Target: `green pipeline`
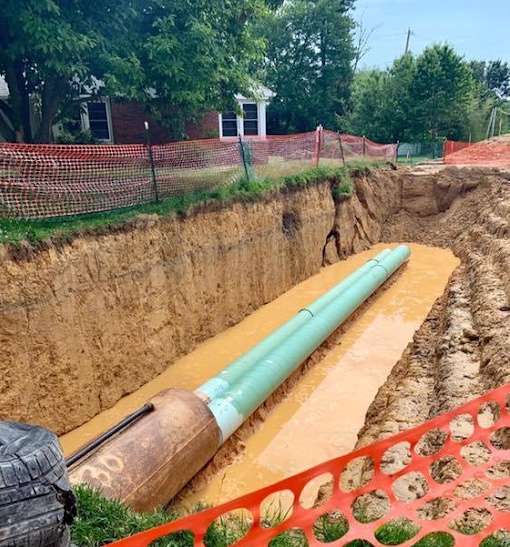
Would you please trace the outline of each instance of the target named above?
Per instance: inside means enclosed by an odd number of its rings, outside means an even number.
[[[386,249],[368,261],[326,293],[305,308],[301,310],[287,322],[268,336],[247,352],[235,360],[222,371],[195,390],[195,394],[207,402],[212,401],[231,388],[251,367],[302,327],[313,317],[357,282],[362,277],[391,253],[391,249]]]
[[[364,274],[347,290],[343,291],[325,305],[299,329],[290,334],[279,344],[271,349],[251,367],[247,370],[223,393],[210,402],[209,406],[221,431],[223,442],[234,433],[237,429],[302,362],[319,346],[369,297],[410,257],[410,249],[406,245],[400,245]]]

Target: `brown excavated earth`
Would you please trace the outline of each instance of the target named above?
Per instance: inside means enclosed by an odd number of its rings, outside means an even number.
[[[438,300],[367,411],[365,427],[359,432],[358,447],[407,429],[510,381],[510,174],[487,170],[446,168],[433,176],[419,172],[405,176],[402,192],[404,207],[383,226],[382,241],[393,241],[402,239],[435,246],[450,247],[462,262],[453,274],[443,297]]]
[[[38,249],[0,247],[0,418],[40,423],[61,434],[81,424],[160,373],[198,343],[218,333],[318,271],[323,263],[331,263],[380,241],[407,241],[451,248],[463,261],[454,273],[443,297],[439,299],[372,403],[358,441],[358,447],[414,426],[510,380],[510,174],[496,170],[434,166],[433,170],[358,172],[355,181],[355,194],[349,199],[334,198],[334,181],[325,181],[302,189],[279,191],[254,204],[238,202],[222,207],[213,204],[196,209],[183,217],[146,217],[102,235],[86,235],[68,244],[50,243]],[[255,420],[263,419],[265,410],[261,409]]]
[[[146,216],[120,227],[112,227],[100,234],[88,234],[64,245],[59,237],[35,248],[27,244],[16,247],[0,246],[0,418],[39,423],[61,434],[80,425],[156,376],[202,341],[224,330],[318,271],[322,265],[326,238],[335,223],[336,210],[331,188],[335,181],[326,180],[300,189],[276,191],[257,202],[235,202],[225,206],[214,202],[196,208],[185,215],[169,217]],[[380,238],[380,225],[388,215],[398,209],[400,178],[391,172],[374,174],[370,184],[384,188],[379,209],[369,218],[344,242],[347,254],[365,249]]]
[[[358,434],[357,449],[420,424],[510,381],[510,173],[491,170],[447,168],[433,166],[406,173],[402,178],[400,210],[388,218],[382,229],[381,240],[390,242],[402,240],[450,248],[462,261],[452,275],[443,296],[438,299],[368,409],[363,427]],[[362,486],[373,473],[373,462],[361,459],[344,476],[351,490]],[[449,498],[438,498],[423,518],[434,520],[452,511]],[[400,485],[410,502],[423,496],[420,485],[407,478]],[[458,439],[469,437],[469,417],[465,416],[456,423]],[[471,525],[481,530],[488,524],[475,512],[466,517]],[[326,484],[321,488],[315,505],[321,505],[331,494],[332,484]],[[390,465],[405,464],[408,454],[405,448],[391,457]],[[479,496],[476,481],[470,485],[464,484],[466,500]],[[367,500],[370,511],[380,511],[384,503],[374,495]],[[471,461],[483,461],[485,446],[472,448]],[[441,439],[430,438],[432,453],[441,446]],[[457,477],[455,469],[441,468],[437,472]]]

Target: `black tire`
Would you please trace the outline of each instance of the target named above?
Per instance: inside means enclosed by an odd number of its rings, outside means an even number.
[[[69,533],[68,526],[72,521],[76,513],[74,496],[69,483],[65,462],[57,437],[49,431],[41,427],[14,422],[0,422],[0,547],[67,547],[69,543]]]

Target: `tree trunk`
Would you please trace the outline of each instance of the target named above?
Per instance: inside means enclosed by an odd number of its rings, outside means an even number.
[[[15,142],[15,134],[10,122],[12,114],[12,110],[6,102],[0,99],[0,135],[8,142]]]
[[[42,108],[40,125],[34,139],[34,142],[41,143],[48,143],[52,142],[52,127],[57,116],[59,106],[63,98],[65,89],[65,78],[55,76],[51,76],[45,83],[42,94]]]
[[[25,79],[23,75],[24,71],[21,63],[12,61],[8,59],[4,59],[5,71],[5,79],[9,88],[11,106],[12,108],[12,115],[9,121],[11,122],[15,142],[32,142],[32,135],[30,123],[30,114],[29,95]]]

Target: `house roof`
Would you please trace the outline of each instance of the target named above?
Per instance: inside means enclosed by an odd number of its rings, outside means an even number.
[[[9,89],[6,81],[3,76],[0,75],[0,98],[7,98],[9,95]]]
[[[238,94],[235,95],[235,99],[240,101],[247,100],[266,101],[274,97],[276,93],[261,84],[257,82],[254,82],[251,92],[248,97]]]
[[[274,92],[268,88],[259,83],[255,83],[253,87],[253,97],[245,97],[239,94],[235,96],[236,100],[244,100],[257,99],[267,101],[276,95]],[[6,81],[4,77],[0,75],[0,98],[7,98],[9,95],[9,89]],[[94,89],[90,88],[86,90],[89,92],[96,91],[101,88],[102,84],[101,80],[94,79]],[[152,98],[156,98],[156,91],[150,88],[149,92]]]

